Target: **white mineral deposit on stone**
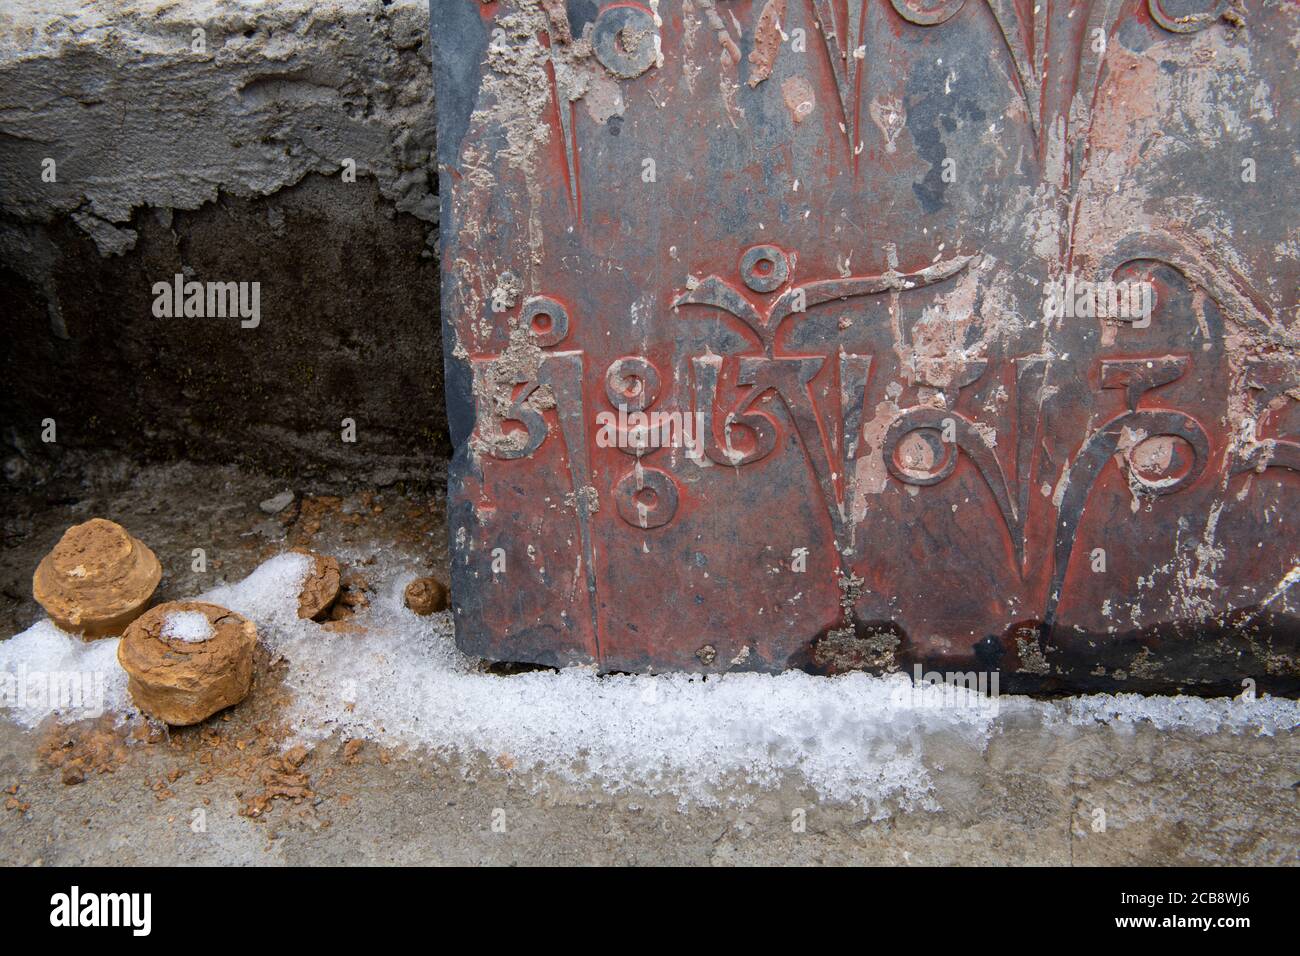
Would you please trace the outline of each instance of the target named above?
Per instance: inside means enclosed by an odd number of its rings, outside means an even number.
[[[179,611],[166,614],[162,628],[162,637],[178,640],[187,643],[200,643],[211,639],[214,633],[206,615],[197,611]]]
[[[310,742],[331,736],[365,737],[387,745],[405,744],[468,758],[508,756],[516,773],[542,771],[572,782],[595,784],[613,792],[636,788],[675,795],[684,803],[718,804],[742,798],[744,784],[772,788],[790,776],[825,800],[855,803],[876,819],[898,810],[936,809],[935,778],[942,772],[939,754],[959,748],[980,752],[1008,721],[1065,736],[1098,721],[1123,732],[1141,722],[1172,730],[1272,735],[1300,727],[1300,709],[1293,700],[1265,697],[1256,700],[1102,695],[1047,702],[1003,696],[995,709],[969,698],[969,706],[935,706],[902,675],[883,678],[854,673],[827,680],[795,671],[778,675],[739,673],[705,679],[697,675],[599,676],[585,667],[508,676],[489,675],[455,648],[449,611],[421,617],[404,607],[401,590],[412,569],[402,564],[376,564],[374,579],[382,582],[368,612],[356,618],[366,633],[333,633],[297,617],[298,595],[311,563],[304,554],[286,553],[267,561],[241,582],[216,588],[198,598],[242,613],[256,623],[261,641],[290,663],[285,680],[294,697],[288,715],[300,739]],[[106,694],[106,710],[129,711],[124,679],[115,659],[116,641],[80,642],[44,621],[0,646],[0,671],[10,674],[20,667],[110,668],[121,687]]]

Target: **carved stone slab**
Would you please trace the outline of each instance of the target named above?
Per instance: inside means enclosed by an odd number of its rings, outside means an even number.
[[[1300,336],[1296,161],[1300,5],[1206,0],[670,0],[439,0],[432,5],[441,165],[443,320],[454,455],[450,485],[454,607],[459,645],[484,658],[620,670],[998,669],[1004,689],[1169,688],[1240,691],[1242,680],[1296,689],[1300,559]]]

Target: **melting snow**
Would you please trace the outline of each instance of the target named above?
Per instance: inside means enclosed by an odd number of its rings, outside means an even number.
[[[198,643],[205,642],[213,637],[214,633],[206,615],[197,611],[177,611],[166,614],[162,629],[162,636],[187,643]]]
[[[1008,697],[992,702],[976,696],[936,698],[914,689],[908,676],[874,677],[857,673],[828,680],[794,672],[774,676],[740,673],[705,679],[697,675],[599,676],[586,667],[502,677],[484,673],[454,646],[450,613],[419,617],[402,605],[405,576],[391,573],[367,613],[357,618],[367,633],[334,633],[296,617],[297,597],[310,566],[309,557],[289,552],[265,562],[243,581],[217,588],[200,597],[252,618],[265,645],[289,661],[287,682],[294,696],[288,716],[302,740],[318,740],[336,733],[472,757],[484,753],[522,771],[539,770],[613,791],[639,787],[709,804],[728,800],[737,781],[767,788],[791,774],[825,800],[855,802],[879,817],[898,809],[934,808],[932,767],[923,759],[927,743],[939,738],[981,750],[1006,714],[1032,720],[1059,734],[1093,722],[1123,725],[1148,722],[1161,729],[1273,735],[1300,726],[1300,709],[1294,701],[1267,697],[1256,700],[1101,695],[1050,702]],[[0,645],[0,700],[20,722],[31,727],[52,708],[14,706],[9,688],[18,672],[99,672],[105,710],[129,712],[124,676],[115,659],[116,639],[85,643],[44,621]]]
[[[127,692],[127,676],[115,658],[119,639],[105,639],[89,642],[63,631],[46,618],[6,641],[0,641],[0,708],[13,720],[25,727],[33,728],[52,712],[71,720],[97,717],[106,712],[126,713],[133,710]]]

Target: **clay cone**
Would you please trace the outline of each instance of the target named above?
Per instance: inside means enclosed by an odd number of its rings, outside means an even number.
[[[438,580],[432,576],[414,579],[405,589],[404,598],[407,607],[420,616],[444,610],[448,604],[448,589]]]
[[[253,656],[258,634],[253,623],[241,615],[216,605],[202,602],[169,602],[151,609],[129,626],[118,648],[118,660],[129,676],[128,689],[134,702],[144,713],[173,725],[190,725],[243,700],[251,689]],[[207,618],[209,636],[194,638],[194,612]],[[188,627],[175,627],[176,615],[186,614]],[[182,638],[178,633],[187,633],[191,639]]]

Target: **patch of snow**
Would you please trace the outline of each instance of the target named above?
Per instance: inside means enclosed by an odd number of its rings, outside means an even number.
[[[677,795],[683,802],[720,803],[732,782],[774,786],[792,771],[827,799],[855,802],[883,817],[891,805],[903,809],[934,808],[930,773],[922,759],[924,736],[946,732],[981,750],[995,716],[987,707],[930,708],[914,695],[908,677],[878,678],[858,673],[828,680],[794,672],[774,676],[745,673],[706,678],[699,675],[598,676],[593,669],[580,667],[503,677],[484,673],[454,646],[451,612],[421,617],[403,606],[404,576],[390,573],[366,613],[355,618],[367,633],[331,632],[297,617],[297,596],[311,564],[304,555],[288,553],[269,560],[244,581],[208,592],[199,598],[238,611],[256,622],[262,642],[290,662],[286,682],[294,697],[288,715],[301,740],[321,740],[335,733],[393,745],[405,744],[469,758],[484,754],[519,771],[545,771],[575,783],[592,782],[614,793],[635,787]]]
[[[1135,694],[1106,694],[1070,698],[1058,703],[1048,717],[1059,716],[1071,725],[1082,726],[1094,724],[1125,725],[1148,723],[1160,731],[1181,730],[1202,734],[1225,732],[1270,736],[1300,727],[1300,703],[1290,699],[1267,696],[1252,698],[1202,698],[1187,696],[1150,696]]]
[[[162,637],[178,640],[187,643],[201,643],[211,639],[215,635],[206,615],[198,611],[175,611],[167,614],[162,625]]]
[[[276,633],[301,622],[297,616],[298,596],[314,563],[308,555],[298,552],[286,552],[269,559],[257,567],[247,578],[233,584],[223,584],[199,596],[193,600],[215,604],[241,614],[253,621],[263,642],[271,643]],[[310,625],[314,630],[320,625]]]
[[[116,655],[119,639],[111,638],[88,641],[62,630],[46,618],[0,644],[0,710],[21,726],[33,728],[53,713],[71,721],[98,717],[106,712],[129,713],[134,711],[127,692],[127,676],[118,663]]]
[[[923,711],[898,704],[912,689],[907,678],[880,679],[861,674],[826,680],[795,672],[775,676],[744,673],[707,678],[687,674],[599,676],[588,667],[501,677],[481,673],[454,649],[449,613],[422,620],[415,617],[368,635],[328,634],[284,641],[279,647],[292,663],[288,681],[296,695],[291,711],[300,734],[315,739],[336,731],[348,736],[430,747],[467,756],[484,753],[520,771],[546,770],[572,782],[595,781],[612,793],[639,786],[707,804],[720,803],[733,782],[775,787],[791,771],[826,799],[858,802],[882,817],[890,800],[903,809],[932,808],[930,774],[922,759],[924,736],[946,731],[981,749],[993,717],[977,710]]]

